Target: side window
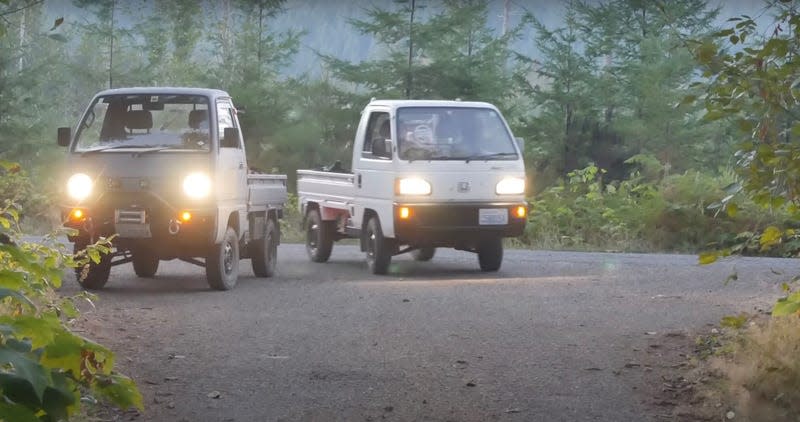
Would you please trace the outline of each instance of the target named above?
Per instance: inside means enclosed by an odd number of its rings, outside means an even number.
[[[224,135],[224,128],[230,128],[237,127],[235,123],[234,112],[232,105],[226,101],[218,101],[217,104],[217,126],[219,139],[222,139]],[[241,148],[240,144],[237,148]]]
[[[381,158],[383,159],[391,157],[391,151],[387,149],[385,139],[391,139],[390,120],[389,113],[383,112],[373,112],[370,116],[367,127],[365,137],[362,148],[362,156],[366,158]]]

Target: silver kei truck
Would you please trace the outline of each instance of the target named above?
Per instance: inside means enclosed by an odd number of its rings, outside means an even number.
[[[498,271],[503,259],[503,238],[517,236],[523,232],[528,213],[525,192],[526,178],[520,139],[516,142],[505,120],[494,105],[480,102],[405,100],[378,100],[366,105],[355,137],[351,171],[298,170],[298,197],[305,220],[307,253],[313,262],[326,262],[331,254],[333,242],[345,238],[358,238],[370,271],[376,274],[388,273],[393,255],[411,252],[416,260],[424,262],[433,258],[436,248],[447,247],[476,253],[481,271]]]
[[[255,276],[268,277],[274,275],[280,236],[279,224],[287,194],[285,175],[263,174],[249,169],[236,109],[229,94],[221,90],[190,88],[143,87],[105,90],[95,95],[74,131],[67,127],[58,129],[58,144],[68,148],[64,181],[65,195],[61,208],[65,226],[76,230],[69,238],[77,252],[101,238],[114,235],[112,252],[77,272],[79,284],[88,289],[100,289],[108,282],[111,266],[131,263],[138,277],[154,277],[161,260],[178,259],[204,267],[209,285],[217,290],[229,290],[237,283],[240,259],[250,258]]]

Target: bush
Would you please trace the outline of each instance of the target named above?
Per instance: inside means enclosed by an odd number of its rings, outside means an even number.
[[[723,188],[733,180],[733,175],[712,176],[694,171],[664,177],[662,172],[655,171],[652,161],[639,156],[636,161],[645,163],[644,173],[636,171],[625,180],[610,182],[603,181],[604,171],[593,165],[569,173],[566,179],[543,191],[532,203],[532,210],[526,232],[521,240],[528,245],[541,248],[570,249],[590,249],[628,251],[668,251],[691,252],[732,243],[736,240],[729,235],[743,229],[756,231],[786,217],[779,212],[765,213],[751,201],[742,201],[736,211],[714,208],[726,194]]]
[[[8,421],[64,421],[80,407],[81,391],[88,390],[90,394],[107,399],[118,406],[142,408],[142,399],[132,380],[114,371],[114,354],[106,348],[74,333],[69,328],[69,324],[79,314],[75,302],[87,296],[61,298],[54,290],[59,287],[66,268],[84,265],[90,258],[99,262],[100,253],[108,252],[108,245],[96,244],[76,256],[63,252],[63,248],[21,241],[19,226],[20,207],[13,201],[8,198],[0,209],[0,395],[0,419]],[[55,236],[45,238],[47,244],[55,244]],[[5,170],[16,171],[13,165],[4,165]]]

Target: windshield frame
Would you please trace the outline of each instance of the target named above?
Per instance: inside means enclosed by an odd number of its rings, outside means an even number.
[[[171,92],[151,92],[117,93],[96,95],[86,108],[75,131],[70,148],[70,153],[82,154],[91,153],[131,153],[131,151],[154,150],[161,152],[177,153],[210,154],[216,149],[216,139],[214,131],[214,122],[212,106],[212,99],[206,95],[193,93]],[[85,134],[85,130],[94,125],[102,125],[103,121],[97,121],[94,112],[97,105],[115,97],[120,97],[124,99],[153,97],[164,98],[185,97],[192,98],[193,102],[172,102],[168,101],[160,102],[161,106],[168,104],[204,105],[207,112],[207,122],[199,129],[208,130],[208,137],[204,146],[196,148],[181,148],[179,144],[171,145],[164,144],[156,145],[124,145],[125,141],[115,140],[105,142],[106,146],[101,146],[99,140],[92,144],[81,145],[81,137]],[[138,110],[145,109],[143,102],[126,102],[125,107],[128,112],[133,104],[141,106]],[[156,108],[150,111],[160,111]]]
[[[394,118],[397,159],[408,162],[421,161],[464,161],[468,163],[472,161],[515,161],[520,159],[521,155],[507,122],[501,112],[491,107],[448,105],[411,105],[396,108]],[[483,112],[493,116],[494,122],[486,121],[482,123],[466,123],[476,129],[481,124],[495,123],[495,128],[480,126],[482,130],[493,129],[486,137],[467,135],[468,129],[459,125],[451,126],[449,130],[455,130],[462,139],[457,141],[452,137],[437,138],[436,132],[440,132],[440,125],[445,126],[445,120],[431,122],[429,126],[421,134],[425,137],[431,138],[424,147],[430,149],[421,154],[411,154],[411,143],[407,144],[411,131],[404,135],[404,124],[414,125],[413,118],[403,122],[403,114],[414,110],[419,114],[431,113],[441,119],[450,116],[450,126],[457,122],[470,112]],[[478,151],[481,147],[490,146],[486,139],[494,139],[494,150]],[[457,146],[463,149],[461,154],[447,154],[442,151],[448,149],[452,153]],[[416,127],[412,132],[416,133],[422,124]],[[442,140],[447,139],[447,144],[436,140]],[[415,142],[414,149],[421,144]],[[471,141],[466,141],[467,137],[471,137]],[[474,118],[480,117],[475,113]]]

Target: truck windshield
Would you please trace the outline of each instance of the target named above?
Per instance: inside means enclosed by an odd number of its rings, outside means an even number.
[[[75,148],[75,152],[98,151],[108,149],[147,148],[156,151],[171,149],[201,151],[208,151],[210,147],[209,128],[209,103],[207,97],[194,95],[146,94],[126,95],[99,96],[87,111],[77,131]]]
[[[399,158],[407,160],[516,160],[518,156],[512,138],[499,114],[495,110],[483,108],[446,107],[403,107],[397,111],[397,139]]]

